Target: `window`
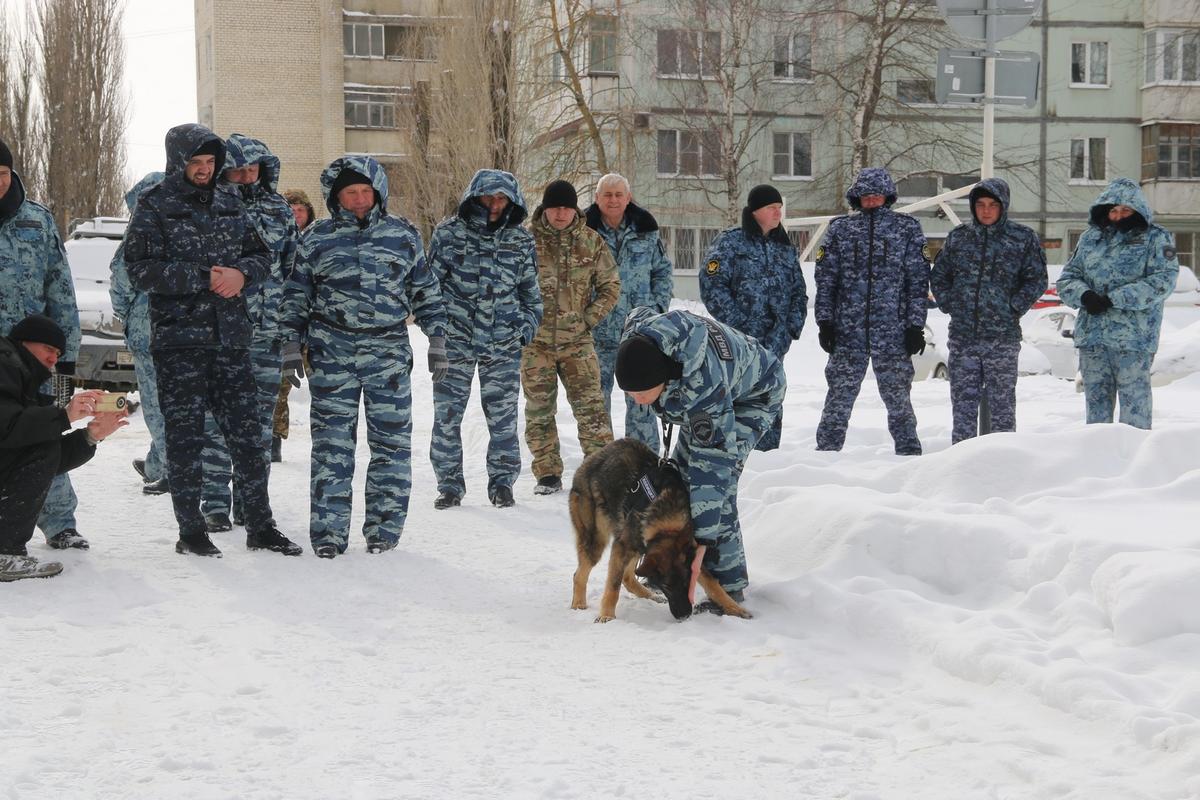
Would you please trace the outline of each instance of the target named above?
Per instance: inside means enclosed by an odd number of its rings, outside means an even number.
[[[345,91],[344,109],[345,113],[345,128],[396,129],[396,109],[398,104],[411,101],[412,95],[393,88],[358,88]]]
[[[1108,86],[1108,42],[1073,42],[1071,46],[1071,86]]]
[[[1200,30],[1156,30],[1145,33],[1145,80],[1146,84],[1161,83],[1200,83]]]
[[[903,104],[910,105],[929,105],[936,104],[935,93],[935,81],[931,79],[903,79],[897,80],[896,92],[898,101]]]
[[[721,231],[715,228],[662,227],[660,231],[661,239],[675,270],[699,271],[712,243]]]
[[[384,29],[384,49],[387,59],[405,61],[409,60],[424,61],[437,60],[437,37],[432,28],[413,25],[386,25]]]
[[[379,24],[344,23],[343,28],[343,37],[344,53],[346,57],[359,58],[384,58],[384,26]]]
[[[1104,182],[1106,174],[1106,162],[1107,140],[1103,138],[1082,138],[1070,140],[1070,180],[1089,183],[1096,182]]]
[[[1183,232],[1175,231],[1173,233],[1178,259],[1181,267],[1187,267],[1195,272],[1194,249],[1194,233],[1190,232]]]
[[[703,78],[708,77],[715,77],[717,67],[720,61],[721,41],[720,32],[663,29],[657,31],[657,64],[659,77]]]
[[[809,243],[811,231],[803,229],[787,230],[787,234],[792,244],[796,249],[798,253],[802,253],[804,249]]]
[[[1173,180],[1200,179],[1200,125],[1174,124],[1155,124],[1142,127],[1142,180],[1162,179]]]
[[[617,16],[596,14],[589,17],[589,55],[588,70],[589,74],[617,74]]]
[[[811,133],[774,133],[773,138],[773,178],[812,178],[812,162]]]
[[[718,137],[714,131],[693,131],[659,130],[657,140],[657,171],[660,176],[717,176],[720,171],[720,151]]]
[[[808,34],[797,33],[776,35],[774,39],[774,63],[773,74],[776,79],[785,80],[812,81],[811,38]]]

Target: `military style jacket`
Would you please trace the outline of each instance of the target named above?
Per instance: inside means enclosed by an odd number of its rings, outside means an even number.
[[[286,285],[279,320],[289,339],[317,342],[343,338],[369,338],[378,345],[391,341],[408,346],[407,319],[411,314],[429,337],[445,335],[446,317],[440,288],[427,263],[419,232],[408,220],[387,213],[389,190],[385,170],[375,159],[364,156],[345,156],[332,162],[319,178],[330,217],[313,222],[302,235],[294,268]],[[377,202],[362,221],[340,206],[331,189],[343,169],[351,169],[371,179]]]
[[[567,228],[558,231],[548,223],[540,206],[535,212],[530,227],[536,245],[539,281],[544,310],[542,322],[532,342],[552,347],[572,344],[586,338],[601,320],[605,318],[617,302],[621,288],[617,269],[608,246],[578,215]]]
[[[1098,347],[1152,353],[1157,351],[1165,301],[1174,290],[1180,268],[1172,235],[1165,229],[1153,223],[1153,214],[1141,189],[1129,178],[1117,178],[1103,191],[1091,208],[1091,222],[1057,281],[1057,290],[1063,303],[1080,310],[1074,331],[1074,343],[1078,348]],[[1107,215],[1111,207],[1119,204],[1132,208],[1145,224],[1133,230],[1119,230],[1108,222]],[[1094,315],[1082,308],[1082,294],[1089,290],[1109,298],[1114,306],[1102,314]]]
[[[952,341],[967,343],[985,341],[1019,342],[1021,338],[1020,318],[1045,291],[1048,281],[1045,253],[1038,235],[1030,228],[1007,219],[1010,197],[1008,184],[997,177],[982,180],[970,196],[972,208],[982,189],[999,201],[1002,210],[999,220],[991,225],[982,225],[977,220],[960,225],[950,232],[931,272],[931,287],[939,308],[951,317],[949,332]]]
[[[74,286],[62,241],[52,216],[46,208],[28,199],[19,176],[14,170],[9,190],[0,201],[0,336],[6,335],[19,322],[31,314],[43,314],[53,320],[66,334],[67,346],[59,361],[59,372],[69,372],[78,355],[81,336]]]
[[[124,241],[118,247],[110,263],[110,298],[115,314],[122,322],[126,344],[132,350],[148,352],[150,345],[149,297],[147,293],[135,290],[129,278],[124,256]],[[162,172],[151,172],[146,175],[125,194],[125,202],[131,217],[136,207],[137,200],[142,192],[161,181],[166,175]]]
[[[749,211],[744,210],[742,226],[725,230],[714,240],[699,278],[701,299],[714,318],[754,337],[781,360],[802,331],[807,311],[807,291],[796,250],[781,225],[764,236]]]
[[[233,267],[243,273],[247,288],[266,277],[270,266],[270,256],[237,196],[215,186],[200,188],[187,181],[184,170],[189,159],[202,147],[215,142],[220,151],[216,159],[216,175],[224,168],[224,142],[204,126],[189,123],[169,130],[167,137],[168,170],[165,179],[141,193],[125,236],[124,255],[132,286],[150,295],[151,350],[194,347],[249,347],[253,326],[246,306],[245,291],[231,298],[223,298],[209,288],[211,266]]]
[[[448,318],[446,338],[449,353],[468,358],[518,351],[532,341],[543,316],[543,304],[538,282],[536,250],[532,234],[520,225],[529,213],[514,175],[497,169],[482,169],[477,172],[462,195],[457,213],[438,224],[430,239],[428,263],[441,288]],[[475,198],[500,193],[510,201],[500,219],[490,224],[487,211]]]
[[[737,493],[737,476],[746,458],[779,415],[786,390],[786,376],[781,362],[751,337],[723,324],[678,309],[660,314],[650,307],[636,308],[629,316],[625,337],[640,334],[652,339],[661,351],[682,365],[682,378],[669,381],[653,408],[662,420],[680,426],[690,451],[686,472],[696,540],[712,545],[720,534],[721,510],[727,499]]]
[[[593,330],[594,339],[598,345],[617,346],[621,339],[626,317],[632,309],[641,306],[649,306],[661,312],[668,310],[673,292],[672,266],[660,237],[658,224],[651,213],[631,202],[626,207],[623,224],[615,231],[603,223],[599,207],[594,203],[586,210],[585,219],[588,226],[599,234],[608,245],[617,264],[621,286],[621,292],[616,306]]]
[[[836,348],[873,355],[905,356],[904,329],[925,325],[930,253],[917,219],[892,211],[889,206],[897,198],[895,184],[885,169],[864,168],[846,194],[850,206],[860,209],[859,198],[878,193],[886,198],[885,206],[833,219],[817,253],[815,318],[818,323],[833,323],[836,331]]]

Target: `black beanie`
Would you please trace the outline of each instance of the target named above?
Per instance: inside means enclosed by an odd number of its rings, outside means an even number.
[[[768,184],[762,184],[751,189],[749,193],[746,208],[752,212],[774,203],[783,203],[783,198],[776,188]]]
[[[345,168],[340,171],[331,188],[331,197],[336,200],[338,193],[343,189],[351,185],[362,184],[373,185],[370,179],[361,173],[349,168]]]
[[[13,157],[11,151],[3,140],[0,140],[0,167],[13,168]]]
[[[545,188],[541,204],[543,208],[578,208],[577,192],[572,184],[564,180],[556,180]]]
[[[678,379],[682,373],[682,366],[661,351],[652,339],[640,334],[636,334],[621,342],[617,355],[615,374],[617,384],[624,391],[644,391],[655,387],[671,379]]]
[[[66,336],[60,327],[52,320],[44,315],[34,314],[27,317],[14,326],[9,337],[15,342],[32,342],[50,345],[56,348],[61,355],[66,349]]]
[[[218,158],[224,150],[224,146],[220,140],[216,138],[212,138],[207,140],[191,154],[192,158],[202,155],[211,155]]]

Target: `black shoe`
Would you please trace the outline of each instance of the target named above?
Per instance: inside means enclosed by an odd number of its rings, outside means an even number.
[[[204,520],[207,532],[212,533],[228,532],[232,530],[232,524],[228,514],[221,512],[216,512],[204,515]]]
[[[442,510],[461,505],[461,496],[450,492],[441,492],[435,500],[434,509]]]
[[[163,478],[157,481],[146,482],[143,484],[142,491],[144,495],[159,495],[169,493],[170,490],[167,478]]]
[[[271,463],[282,463],[281,447],[282,439],[279,435],[272,436],[271,457]]]
[[[534,492],[537,495],[547,495],[559,492],[563,487],[560,476],[544,476],[538,480]]]
[[[366,551],[370,554],[380,554],[395,549],[398,545],[398,541],[394,541],[375,538],[367,540]]]
[[[145,468],[145,459],[133,459],[132,465],[136,472],[142,477],[143,481],[148,481]]]
[[[244,510],[241,501],[235,498],[232,504],[231,519],[233,525],[238,526],[245,526],[245,521]]]
[[[297,556],[303,554],[302,546],[291,541],[273,526],[254,533],[247,533],[246,545],[249,550],[259,550],[263,549],[289,556]]]
[[[327,559],[332,559],[339,555],[337,548],[331,544],[325,544],[314,547],[314,552],[318,558]]]
[[[205,533],[187,535],[181,534],[175,546],[176,552],[182,554],[193,554],[199,556],[221,558],[222,554]]]
[[[47,538],[48,545],[53,549],[75,549],[88,550],[90,546],[88,541],[78,533],[77,529],[71,528],[66,528],[53,536]]]
[[[505,508],[514,506],[515,502],[511,488],[507,486],[499,486],[490,493],[490,499],[493,505],[499,508]]]

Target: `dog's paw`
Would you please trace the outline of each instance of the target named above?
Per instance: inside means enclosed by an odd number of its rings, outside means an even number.
[[[665,604],[668,602],[666,596],[660,593],[654,592],[647,598],[657,603],[661,604]]]
[[[600,624],[609,622],[614,620],[615,616],[600,615],[595,618],[594,623]]]
[[[748,611],[743,608],[739,607],[735,610],[731,610],[730,613],[734,616],[744,619],[752,619],[753,615]]]
[[[574,610],[587,610],[587,604],[585,600],[581,602],[573,602],[570,607]]]

